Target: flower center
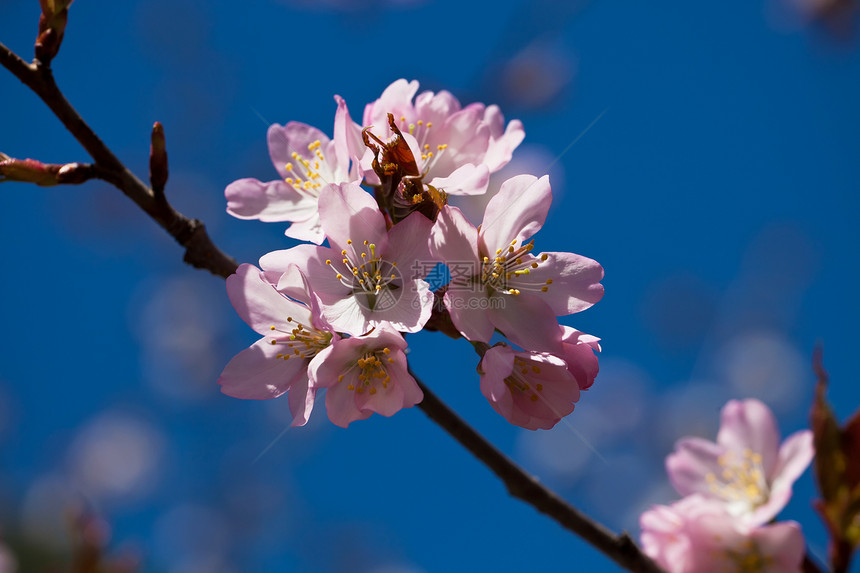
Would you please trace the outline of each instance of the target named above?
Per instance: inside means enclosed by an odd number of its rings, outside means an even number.
[[[493,290],[515,295],[519,295],[524,290],[547,292],[553,281],[549,279],[543,282],[530,281],[529,276],[532,270],[537,268],[549,258],[545,253],[537,257],[528,254],[534,249],[534,240],[516,247],[518,241],[514,239],[506,249],[501,248],[496,250],[494,257],[483,256],[481,263],[481,273],[479,281],[481,285]]]
[[[290,331],[282,330],[273,325],[269,329],[289,336],[285,338],[273,338],[269,343],[273,345],[284,345],[288,350],[284,353],[277,354],[275,358],[286,360],[295,357],[302,359],[311,359],[319,352],[330,345],[333,336],[331,332],[321,331],[297,321],[291,317],[287,317],[287,322],[296,326]]]
[[[530,373],[541,373],[540,367],[534,364],[530,365],[527,361],[519,357],[515,356],[514,361],[514,367],[512,373],[503,380],[514,396],[518,392],[525,396],[530,400],[534,402],[539,400],[538,392],[542,392],[544,386],[540,383],[530,384],[527,377]]]
[[[760,454],[747,449],[740,455],[733,451],[729,451],[718,457],[718,463],[722,470],[719,475],[708,473],[705,477],[710,492],[730,503],[729,510],[735,509],[742,512],[760,506],[768,500],[769,490]]]
[[[311,155],[309,159],[302,156],[294,151],[291,155],[296,164],[290,162],[285,165],[286,171],[292,175],[284,179],[290,185],[298,192],[314,197],[318,197],[320,186],[334,181],[334,176],[320,148],[322,144],[319,139],[308,145],[308,150]]]
[[[334,270],[337,279],[345,286],[349,287],[359,303],[371,310],[383,310],[394,305],[399,297],[395,295],[394,291],[400,289],[402,281],[396,262],[381,259],[377,252],[376,245],[363,240],[363,247],[358,250],[352,240],[348,238],[347,243],[348,249],[341,250],[342,260],[338,263],[326,259],[326,264]]]
[[[347,389],[361,395],[366,391],[371,395],[376,395],[378,386],[382,385],[382,389],[387,389],[391,382],[391,378],[387,371],[387,365],[396,361],[394,357],[390,356],[391,350],[387,347],[367,352],[352,365],[344,374],[340,375],[338,381],[342,382],[346,374],[357,368],[358,372],[356,381],[347,385]]]

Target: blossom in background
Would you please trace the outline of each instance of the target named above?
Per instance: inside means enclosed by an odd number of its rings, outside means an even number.
[[[433,296],[428,296],[428,285],[421,277],[410,274],[415,262],[428,260],[427,241],[432,223],[419,213],[414,213],[387,231],[383,215],[370,195],[354,183],[324,188],[319,201],[320,216],[330,247],[300,246],[267,254],[259,260],[263,270],[276,274],[295,264],[305,276],[320,306],[320,313],[335,330],[358,336],[386,323],[401,332],[418,332],[430,317]]]
[[[377,101],[366,105],[362,124],[380,138],[390,136],[388,114],[392,114],[394,121],[413,153],[419,172],[425,183],[452,195],[468,195],[481,194],[486,191],[490,173],[498,170],[510,160],[512,152],[524,138],[522,123],[516,120],[504,127],[504,118],[497,106],[486,107],[482,104],[472,104],[463,108],[453,95],[444,90],[437,93],[426,91],[416,96],[419,82],[400,79],[388,86]],[[374,154],[368,150],[362,155],[361,166],[369,182],[376,184],[376,177],[370,166]]]
[[[256,219],[266,222],[294,222],[286,231],[287,236],[320,244],[325,239],[318,213],[318,199],[323,187],[328,184],[361,181],[356,164],[350,169],[350,143],[360,129],[351,120],[344,102],[337,97],[338,107],[335,118],[334,139],[329,139],[320,129],[298,122],[290,122],[283,126],[274,123],[268,130],[268,144],[270,157],[281,179],[264,183],[252,178],[241,179],[230,184],[225,191],[228,213],[240,219]]]
[[[552,428],[561,418],[571,413],[580,395],[580,386],[563,359],[548,353],[517,351],[505,344],[489,348],[484,355],[479,366],[481,391],[495,410],[513,424],[532,430]]]
[[[218,380],[223,393],[237,398],[256,399],[275,398],[287,392],[294,426],[305,425],[313,407],[316,389],[309,386],[308,370],[311,364],[320,360],[320,353],[340,337],[320,319],[312,298],[307,295],[307,305],[288,298],[276,290],[253,265],[242,264],[236,273],[227,278],[227,291],[232,304],[242,319],[263,337],[249,348],[241,352],[228,363]]]
[[[347,427],[351,422],[367,418],[375,412],[385,416],[391,416],[401,409],[413,406],[423,400],[423,393],[412,376],[408,373],[405,352],[407,344],[400,334],[388,327],[382,326],[365,336],[342,339],[320,353],[320,359],[313,364],[310,371],[313,387],[318,388],[327,388],[325,402],[327,412],[331,421],[338,426]]]
[[[18,570],[17,561],[9,550],[0,542],[0,573],[16,573]]]
[[[780,445],[780,435],[773,415],[766,405],[754,398],[742,401],[731,400],[722,408],[721,424],[716,443],[696,437],[685,437],[676,444],[676,451],[666,459],[666,468],[671,482],[681,495],[698,494],[722,502],[728,513],[750,526],[763,524],[774,518],[787,503],[791,496],[793,484],[809,465],[814,455],[811,431],[803,430],[792,434]]]
[[[800,572],[805,550],[804,539],[799,525],[794,522],[785,522],[749,528],[738,521],[726,509],[725,505],[713,499],[698,495],[691,495],[669,506],[654,506],[640,516],[641,539],[644,552],[669,573],[791,573]]]
[[[497,328],[510,340],[525,349],[558,353],[562,352],[561,333],[556,317],[585,310],[603,297],[603,268],[595,261],[573,253],[553,252],[532,255],[534,241],[525,242],[543,226],[551,201],[551,190],[547,176],[539,179],[530,175],[519,175],[507,180],[486,207],[482,224],[476,229],[456,207],[447,206],[440,211],[430,237],[430,254],[451,266],[457,265],[443,300],[457,329],[470,341],[488,342]]]

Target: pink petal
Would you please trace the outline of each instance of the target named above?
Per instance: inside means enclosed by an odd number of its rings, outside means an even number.
[[[228,277],[226,283],[229,298],[240,317],[257,332],[264,335],[271,335],[271,326],[280,326],[285,324],[287,316],[291,316],[305,324],[310,324],[311,317],[308,308],[283,296],[277,289],[266,281],[261,275],[261,271],[252,265],[242,263],[236,273]]]
[[[392,227],[388,233],[388,247],[381,257],[389,262],[396,262],[401,272],[405,274],[404,279],[417,278],[424,278],[425,275],[415,276],[412,271],[417,262],[422,269],[426,266],[422,263],[432,263],[428,244],[434,223],[420,213],[414,212]]]
[[[507,248],[513,240],[526,241],[542,227],[549,209],[552,197],[548,176],[538,179],[531,175],[519,175],[509,179],[502,184],[498,193],[491,199],[486,208],[479,236],[479,243],[484,253],[495,253],[498,248]]]
[[[804,538],[799,524],[792,521],[786,521],[754,529],[750,536],[756,544],[758,549],[762,554],[771,558],[770,563],[763,573],[800,573],[806,547]]]
[[[338,167],[343,170],[348,165],[351,158],[358,158],[362,156],[367,148],[364,145],[361,134],[361,127],[351,120],[346,102],[339,96],[335,95],[335,100],[337,104],[337,109],[335,117],[334,132],[335,155],[337,159]]]
[[[573,412],[575,402],[579,401],[580,393],[579,387],[572,375],[567,371],[566,366],[562,360],[552,355],[541,353],[529,353],[530,357],[528,361],[529,366],[538,366],[542,369],[540,373],[531,372],[527,375],[533,384],[543,382],[543,390],[537,392],[538,400],[533,400],[521,393],[514,399],[515,405],[530,418],[525,424],[519,424],[529,429],[551,429],[562,418]],[[520,357],[525,357],[528,353],[519,353]]]
[[[282,181],[274,181],[265,183],[250,178],[235,181],[226,187],[225,194],[227,201],[227,212],[238,219],[254,219],[267,222],[296,221],[306,219],[316,211],[316,202],[297,192],[290,186]]]
[[[703,439],[695,437],[686,437],[676,442],[675,451],[666,458],[666,470],[670,481],[680,495],[684,496],[696,493],[711,495],[705,476],[711,473],[718,475],[722,470],[718,462],[718,457],[727,451],[724,447]]]
[[[366,329],[386,323],[398,331],[412,333],[420,331],[431,316],[434,297],[430,291],[428,283],[422,280],[404,281],[403,288],[397,291],[389,291],[391,298],[397,297],[394,303],[382,307],[378,303],[374,310],[364,313],[368,320]]]
[[[292,238],[305,241],[309,241],[318,245],[325,241],[325,236],[317,209],[313,213],[307,220],[293,222],[291,226],[286,229],[285,235]]]
[[[487,189],[489,181],[489,170],[487,166],[483,164],[475,165],[468,163],[457,168],[446,177],[436,177],[427,182],[434,187],[443,190],[450,195],[480,195],[485,193]]]
[[[435,94],[429,91],[424,92],[416,97],[415,102],[415,107],[417,114],[425,123],[429,121],[437,125],[441,126],[447,118],[461,109],[459,101],[448,91],[443,90]]]
[[[387,238],[385,220],[372,196],[359,186],[351,183],[342,184],[326,186],[320,194],[319,203],[320,218],[331,247],[337,251],[345,249],[352,253],[353,249],[360,251],[364,249],[363,245],[364,241],[374,244],[383,252],[387,244]],[[352,245],[347,243],[352,240]]]
[[[569,327],[562,326],[563,358],[567,364],[568,371],[575,377],[581,390],[588,389],[594,382],[599,370],[598,358],[593,351],[600,351],[599,339],[575,330]]]
[[[476,292],[471,289],[450,287],[444,295],[443,301],[449,313],[454,325],[462,335],[472,342],[488,342],[493,335],[494,327],[489,317],[487,310],[489,300],[484,293]]]
[[[496,346],[487,350],[480,363],[479,369],[482,373],[480,377],[480,387],[482,393],[497,413],[510,420],[513,414],[513,399],[510,391],[503,380],[512,373],[514,361],[514,350],[507,346]]]
[[[466,263],[475,267],[475,272],[479,274],[477,242],[478,238],[478,231],[466,218],[458,208],[448,205],[441,209],[430,235],[429,244],[430,253],[433,258],[447,263],[449,261]]]
[[[513,151],[518,147],[525,137],[523,125],[520,120],[511,120],[505,129],[503,115],[497,105],[490,105],[485,109],[483,121],[489,126],[491,139],[484,163],[488,165],[491,172],[497,171],[511,160]]]
[[[365,127],[372,126],[382,129],[388,127],[386,113],[393,113],[398,120],[402,115],[406,117],[406,122],[411,122],[415,116],[412,100],[420,86],[417,81],[408,82],[404,79],[398,79],[386,88],[378,100],[366,106],[364,114],[363,123]]]
[[[306,424],[313,408],[316,393],[316,389],[310,388],[307,374],[303,376],[297,377],[291,386],[288,396],[288,404],[293,417],[292,426],[302,426]]]
[[[285,164],[296,161],[292,158],[292,153],[295,152],[304,157],[311,155],[308,150],[308,146],[316,141],[320,141],[324,145],[330,141],[329,137],[317,128],[298,122],[290,122],[283,126],[274,123],[268,128],[267,137],[270,157],[274,166],[282,178],[290,177]]]
[[[318,294],[322,316],[336,331],[348,333],[353,336],[360,336],[370,330],[373,326],[369,318],[370,311],[360,305],[354,296],[349,292],[345,292],[341,298],[325,300]]]
[[[812,432],[808,430],[801,430],[787,437],[780,447],[778,454],[778,459],[772,475],[768,476],[775,486],[783,483],[792,484],[802,475],[813,459],[815,452]]]
[[[523,293],[519,295],[497,294],[490,299],[500,304],[493,304],[485,311],[493,325],[505,334],[510,341],[525,349],[558,353],[562,353],[561,337],[562,333],[555,314],[549,306],[538,297],[527,293]]]
[[[770,493],[767,502],[755,510],[754,514],[749,521],[755,525],[766,523],[778,515],[787,504],[792,495],[792,486],[809,465],[814,457],[814,450],[812,432],[808,430],[802,430],[791,435],[782,444],[779,450],[777,462],[768,478],[770,485]]]
[[[438,168],[434,167],[433,172],[439,174],[450,173],[457,166],[467,163],[482,164],[489,146],[490,136],[489,127],[483,123],[481,110],[473,105],[467,107],[451,115],[435,134],[439,141],[448,145],[446,152],[440,156],[435,164]]]
[[[538,267],[530,270],[530,274],[512,278],[508,281],[510,286],[522,290],[537,289],[537,285],[547,285],[547,291],[537,293],[550,307],[556,315],[566,315],[582,311],[590,307],[603,297],[604,289],[600,282],[604,275],[603,267],[594,260],[568,252],[547,252],[534,259],[538,263]],[[551,280],[552,284],[546,284],[547,280]]]
[[[760,401],[753,399],[748,399],[743,401],[731,400],[721,410],[721,426],[716,440],[719,444],[738,452],[743,452],[748,449],[762,456],[762,463],[766,476],[772,476],[774,468],[777,462],[779,449],[779,432],[773,415],[769,408]]]
[[[336,425],[346,428],[350,423],[354,421],[368,418],[373,412],[370,410],[362,411],[356,406],[355,392],[347,388],[348,381],[356,385],[357,379],[354,374],[350,379],[345,378],[343,382],[327,389],[325,403],[327,412],[330,420]]]
[[[332,354],[335,353],[335,349],[343,343],[343,339],[332,342],[334,343],[321,351],[311,360],[308,366],[308,375],[311,386],[317,388],[327,388],[333,386],[338,383],[338,378],[342,373],[345,368],[345,364],[342,353],[338,352],[332,359]]]
[[[326,254],[330,253],[330,249],[313,245],[299,245],[292,248],[283,250],[273,251],[262,256],[259,261],[261,268],[265,271],[283,273],[287,271],[291,265],[295,265],[307,275],[310,264],[312,262],[320,263],[320,259],[325,260]]]
[[[275,357],[282,352],[282,347],[270,344],[268,339],[264,338],[235,356],[227,365],[218,380],[222,393],[236,398],[249,399],[269,399],[278,397],[295,385],[301,385],[303,380],[307,378],[307,360],[285,360]]]

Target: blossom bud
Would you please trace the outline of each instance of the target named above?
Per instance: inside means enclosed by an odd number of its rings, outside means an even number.
[[[150,157],[150,182],[153,190],[156,196],[163,196],[164,188],[168,178],[168,161],[164,131],[162,124],[156,121],[153,127],[151,138]]]
[[[40,186],[51,186],[59,184],[79,184],[95,177],[95,170],[92,165],[77,163],[71,163],[63,165],[57,164],[47,164],[31,159],[14,159],[0,153],[0,181],[17,181],[34,183]]]
[[[40,0],[42,11],[39,22],[39,30],[35,45],[35,57],[43,65],[47,66],[57,54],[63,39],[64,33],[68,18],[68,8],[73,0]]]

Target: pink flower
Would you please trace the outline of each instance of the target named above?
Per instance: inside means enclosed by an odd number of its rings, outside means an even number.
[[[258,333],[265,336],[249,348],[241,352],[228,363],[218,381],[224,394],[243,399],[264,399],[275,398],[289,391],[288,399],[294,426],[305,425],[312,410],[316,389],[309,387],[308,367],[321,359],[321,352],[340,337],[316,317],[317,310],[310,301],[308,306],[290,299],[278,292],[253,265],[242,264],[236,273],[227,278],[227,290],[231,302],[242,319]]]
[[[347,183],[325,188],[320,195],[319,210],[322,225],[331,247],[300,246],[267,254],[260,259],[261,267],[270,272],[281,273],[294,264],[302,271],[319,303],[322,316],[335,330],[358,336],[387,323],[400,332],[418,332],[430,317],[433,299],[426,282],[420,279],[431,269],[415,272],[415,263],[429,260],[427,241],[432,223],[420,213],[414,213],[387,231],[384,217],[371,196],[357,185]],[[278,288],[283,291],[288,288],[288,284],[280,282]]]
[[[744,571],[759,573],[800,573],[805,548],[803,536],[798,523],[784,522],[753,528],[745,528],[727,512],[724,505],[699,495],[691,495],[669,506],[655,506],[640,517],[641,539],[644,551],[669,573],[733,573]]]
[[[430,254],[448,265],[452,278],[444,302],[457,329],[470,341],[488,342],[495,328],[501,330],[509,340],[526,349],[561,353],[561,334],[556,317],[585,310],[601,299],[603,270],[597,262],[573,253],[553,252],[532,256],[534,242],[525,242],[543,226],[551,201],[551,190],[547,176],[538,179],[530,175],[520,175],[507,180],[486,207],[482,225],[476,229],[456,207],[446,206],[440,211],[430,237]]]
[[[580,394],[580,387],[565,361],[549,353],[517,351],[505,344],[488,349],[484,355],[479,366],[481,391],[495,410],[513,424],[532,430],[552,428],[562,418],[572,412]]]
[[[240,219],[256,219],[266,222],[290,221],[294,223],[285,231],[287,236],[320,244],[324,239],[318,213],[318,198],[323,187],[328,184],[360,180],[356,165],[350,170],[349,148],[358,128],[351,120],[344,102],[336,97],[338,102],[333,141],[317,128],[298,122],[289,122],[284,127],[274,123],[268,130],[269,156],[282,179],[264,183],[252,178],[238,180],[228,186],[225,192],[228,203],[227,212]]]
[[[482,104],[471,104],[463,109],[455,97],[447,91],[436,93],[426,91],[416,96],[419,82],[400,79],[391,84],[376,101],[366,106],[363,121],[364,127],[373,127],[374,134],[385,139],[389,134],[388,113],[393,114],[396,123],[412,151],[425,183],[454,195],[483,194],[486,190],[490,173],[498,170],[510,160],[513,151],[523,139],[524,132],[520,121],[513,121],[504,128],[504,119],[497,106],[486,107]],[[375,177],[369,167],[373,153],[365,152],[361,165],[371,182]]]
[[[716,443],[694,437],[682,438],[676,445],[676,451],[667,458],[666,465],[671,482],[681,495],[698,494],[722,502],[729,513],[747,525],[754,526],[768,522],[778,514],[791,497],[793,483],[804,471],[815,455],[810,430],[799,431],[789,437],[780,445],[780,436],[772,413],[762,402],[752,399],[742,401],[730,400],[722,409],[721,424]]]
[[[314,362],[310,374],[314,388],[327,387],[325,404],[330,420],[338,426],[346,427],[353,421],[367,418],[375,412],[388,417],[400,410],[415,405],[423,399],[423,393],[412,376],[408,373],[405,352],[407,344],[401,335],[387,327],[379,327],[366,336],[343,339],[321,352],[319,361]]]

